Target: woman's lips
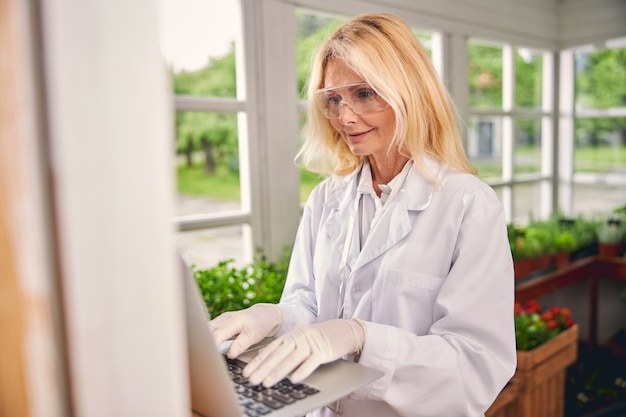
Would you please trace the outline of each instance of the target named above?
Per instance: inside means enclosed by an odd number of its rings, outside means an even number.
[[[360,139],[372,131],[374,129],[370,129],[370,130],[362,132],[354,133],[347,133],[347,137],[351,140],[358,140]]]

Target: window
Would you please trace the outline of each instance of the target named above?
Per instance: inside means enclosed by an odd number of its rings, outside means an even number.
[[[552,108],[545,92],[552,89],[551,77],[546,77],[545,61],[550,54],[526,48],[514,48],[510,45],[496,45],[486,41],[470,40],[467,46],[468,50],[469,112],[466,150],[480,177],[495,188],[504,205],[508,220],[526,224],[530,217],[543,218],[552,212],[551,183],[554,169],[550,158],[552,143]]]
[[[175,161],[178,195],[176,212],[179,229],[178,246],[188,262],[200,267],[213,265],[222,260],[233,258],[239,261],[247,259],[244,240],[246,225],[241,223],[243,189],[240,170],[240,141],[245,140],[245,130],[239,130],[245,118],[243,112],[246,103],[236,98],[246,96],[238,80],[237,69],[241,36],[240,29],[240,3],[236,0],[220,1],[219,19],[211,18],[211,24],[207,24],[207,16],[215,16],[216,11],[211,2],[189,0],[163,1],[162,7],[163,29],[162,48],[165,61],[170,73],[176,111],[175,120]],[[228,213],[239,213],[239,220],[228,221]]]
[[[607,210],[623,206],[626,197],[626,47],[574,51],[572,55],[574,77],[573,82],[574,86],[573,153],[572,211],[579,213],[602,213],[607,214]],[[626,39],[616,41],[623,45]]]

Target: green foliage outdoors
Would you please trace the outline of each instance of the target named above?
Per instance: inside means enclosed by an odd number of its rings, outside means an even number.
[[[224,312],[240,310],[257,303],[277,303],[282,292],[287,274],[288,265],[290,256],[288,248],[285,248],[285,253],[278,262],[270,262],[259,252],[253,261],[249,264],[240,268],[233,265],[234,259],[223,260],[213,267],[206,269],[199,269],[191,268],[199,287],[211,317],[215,317]]]

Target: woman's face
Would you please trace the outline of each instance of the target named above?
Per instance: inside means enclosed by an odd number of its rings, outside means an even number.
[[[395,128],[395,116],[391,107],[387,106],[384,110],[362,115],[355,114],[348,105],[342,105],[338,119],[330,119],[331,125],[339,132],[353,154],[364,156],[379,156],[384,158],[388,153],[388,147],[392,139]],[[365,81],[358,74],[339,61],[331,59],[327,65],[325,73],[325,83],[324,88],[356,83]]]

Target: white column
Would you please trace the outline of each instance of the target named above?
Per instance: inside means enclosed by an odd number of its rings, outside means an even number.
[[[256,133],[257,141],[247,143],[250,164],[249,185],[254,248],[262,248],[269,259],[277,260],[283,251],[283,246],[292,246],[300,216],[299,199],[299,171],[293,161],[298,149],[299,139],[297,87],[295,47],[295,6],[276,0],[248,0],[242,3],[242,20],[244,29],[244,42],[248,107],[248,130]]]
[[[79,0],[42,0],[43,41],[50,150],[50,160],[56,205],[57,237],[67,334],[67,344],[74,416],[86,417],[189,416],[186,358],[181,285],[175,266],[175,246],[171,221],[174,212],[173,115],[166,70],[158,44],[158,2],[143,0],[129,2],[118,0],[87,2]]]

